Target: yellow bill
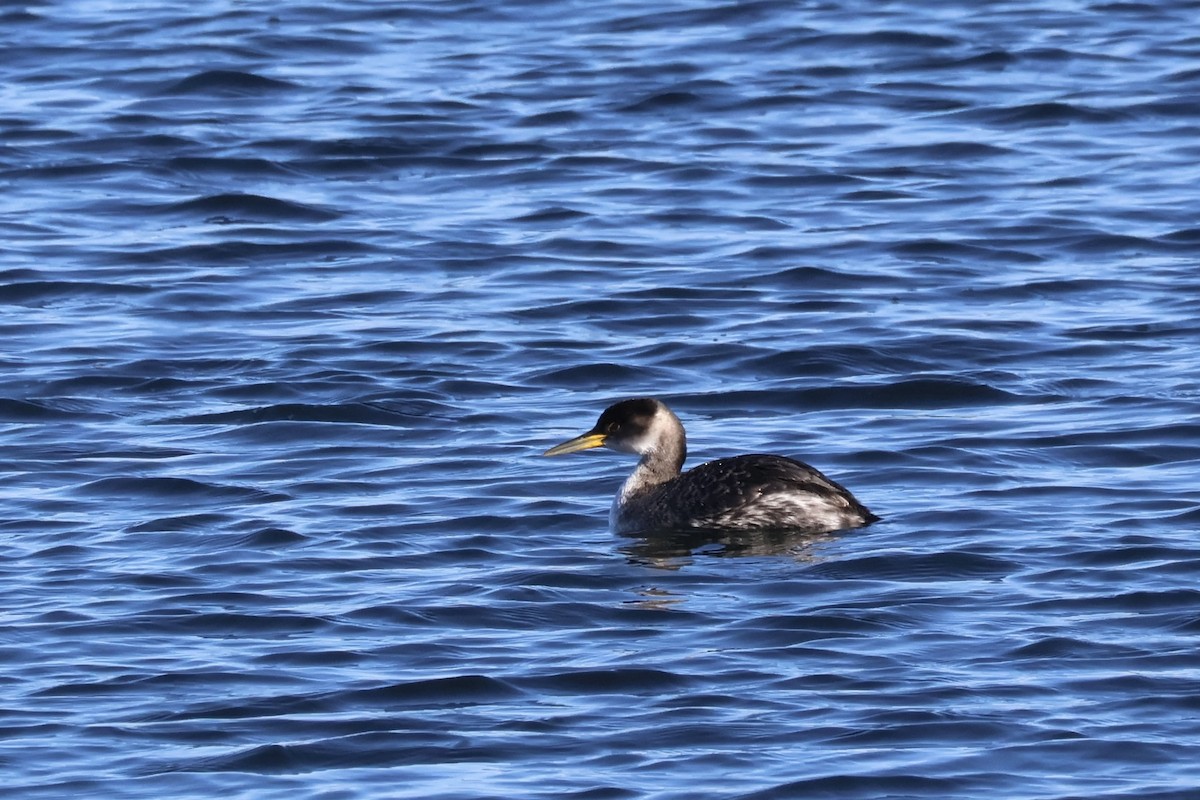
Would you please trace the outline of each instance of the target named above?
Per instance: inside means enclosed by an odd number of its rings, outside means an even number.
[[[589,432],[559,444],[544,452],[543,456],[555,456],[604,446],[606,437],[601,433]]]

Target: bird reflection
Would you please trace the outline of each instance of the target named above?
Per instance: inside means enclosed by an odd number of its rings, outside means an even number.
[[[618,548],[631,562],[660,569],[677,570],[701,557],[788,557],[797,561],[810,563],[820,559],[813,551],[820,545],[832,541],[838,537],[838,532],[823,532],[817,533],[787,530],[735,531],[702,529],[683,529],[658,531],[627,537],[627,542]]]

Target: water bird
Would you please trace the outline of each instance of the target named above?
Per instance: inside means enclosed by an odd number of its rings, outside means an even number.
[[[777,455],[749,454],[714,460],[682,473],[686,452],[686,435],[680,419],[662,402],[651,397],[620,401],[606,408],[590,431],[546,450],[544,456],[555,456],[599,447],[640,456],[640,460],[615,497],[610,512],[610,525],[619,534],[698,528],[721,531],[791,530],[816,533],[864,526],[879,519],[842,486],[803,462]]]

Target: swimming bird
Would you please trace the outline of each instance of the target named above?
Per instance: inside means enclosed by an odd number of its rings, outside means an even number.
[[[546,450],[545,457],[602,447],[619,452],[639,455],[641,459],[616,496],[610,512],[610,525],[620,534],[694,528],[734,531],[787,529],[815,533],[863,526],[880,519],[854,498],[844,487],[803,462],[776,455],[749,454],[711,461],[681,473],[686,456],[686,435],[681,421],[665,404],[655,398],[625,399],[607,408],[590,431]]]

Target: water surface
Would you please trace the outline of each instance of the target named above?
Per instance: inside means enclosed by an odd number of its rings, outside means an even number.
[[[15,5],[3,12],[0,103],[0,673],[0,760],[11,797],[502,798],[1191,798],[1200,779],[1198,376],[1200,53],[1195,3],[992,2],[968,7],[914,3],[342,3],[317,6],[198,3]],[[837,535],[619,538],[606,530],[606,509],[630,462],[610,452],[542,460],[545,447],[588,428],[609,401],[642,394],[665,398],[686,422],[693,462],[741,452],[776,452],[807,460],[851,488],[884,522]]]

